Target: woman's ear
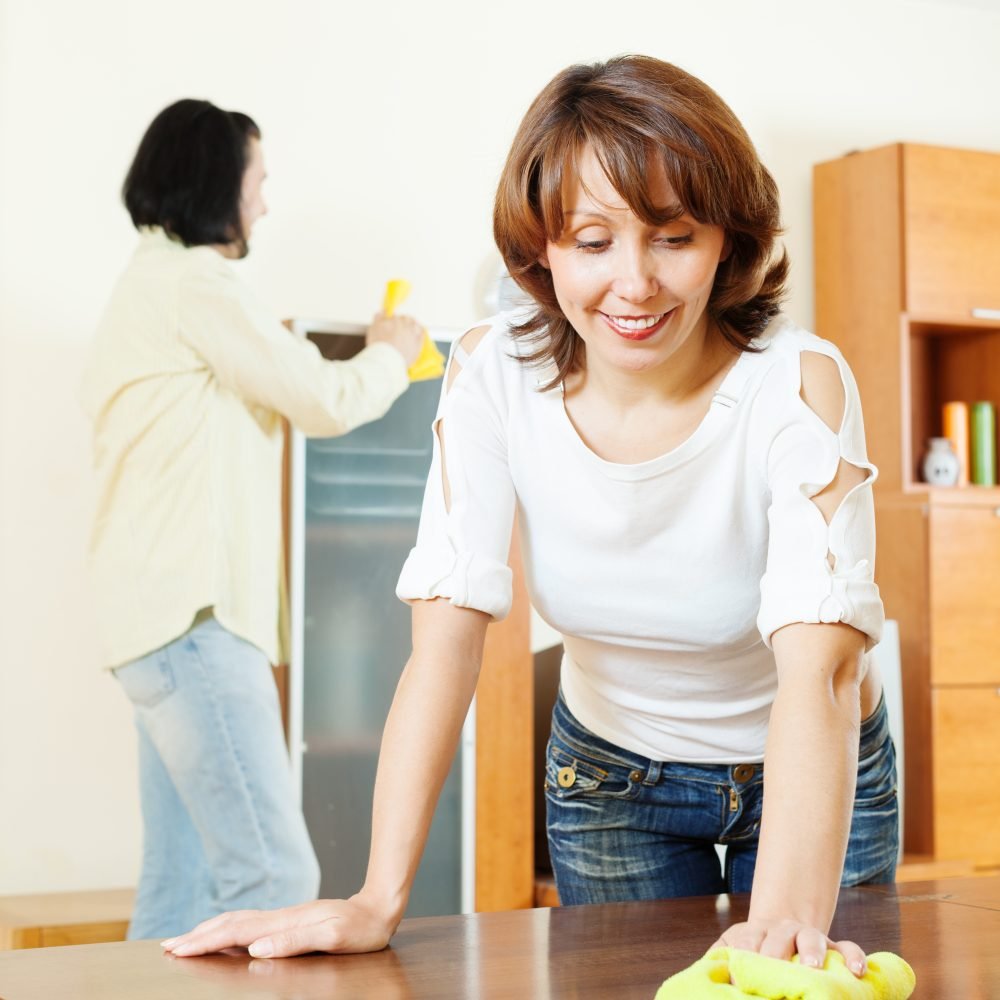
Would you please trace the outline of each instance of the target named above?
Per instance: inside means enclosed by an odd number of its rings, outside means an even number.
[[[550,266],[546,255],[544,251],[537,259],[537,261],[545,270],[550,270]]]
[[[723,245],[719,260],[719,264],[727,260],[731,254],[732,250],[732,242],[729,234],[726,232]]]

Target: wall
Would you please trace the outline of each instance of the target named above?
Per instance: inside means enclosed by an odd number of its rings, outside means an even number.
[[[378,0],[348,6],[325,0],[174,0],[169,6],[121,0],[0,0],[0,637],[0,893],[131,884],[136,874],[140,838],[131,721],[122,696],[99,670],[82,565],[91,498],[87,430],[75,397],[81,366],[103,300],[135,241],[117,193],[140,134],[154,113],[180,96],[201,96],[254,114],[264,131],[271,215],[257,226],[252,257],[241,267],[279,313],[363,320],[376,308],[384,278],[406,275],[415,285],[410,308],[433,324],[462,326],[477,318],[480,292],[496,265],[488,223],[493,188],[511,136],[532,95],[563,65],[641,50],[678,63],[708,80],[741,115],[782,188],[793,272],[789,312],[805,325],[812,322],[810,168],[815,161],[898,139],[1000,150],[1000,12],[990,0],[846,0],[822,5],[785,0],[707,3],[507,0],[499,5]]]

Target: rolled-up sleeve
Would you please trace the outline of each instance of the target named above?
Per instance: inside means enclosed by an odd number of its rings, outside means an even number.
[[[182,279],[178,293],[178,320],[182,338],[203,359],[221,385],[248,401],[278,412],[307,436],[336,436],[384,415],[409,384],[405,360],[395,348],[385,343],[372,344],[348,361],[330,361],[323,358],[315,344],[290,332],[257,301],[246,286],[221,260],[215,268],[194,270]]]
[[[404,565],[397,586],[397,596],[405,602],[442,598],[457,606],[477,609],[500,621],[509,613],[512,600],[512,572],[508,564],[516,497],[510,473],[505,430],[506,420],[501,373],[487,361],[494,345],[483,341],[467,361],[449,389],[447,373],[434,426],[433,458],[424,497],[417,540]],[[449,487],[447,500],[444,485],[446,478]]]
[[[860,403],[856,383],[842,356],[831,354],[839,369],[844,388],[845,408],[839,432],[833,431],[797,394],[790,400],[769,449],[766,474],[770,491],[768,554],[765,574],[762,580],[758,627],[766,645],[776,630],[790,623],[847,623],[866,635],[866,650],[879,642],[884,621],[883,606],[874,580],[875,530],[872,487],[878,471],[867,459]],[[849,489],[828,523],[813,498],[834,480],[841,460],[866,471],[865,481]]]

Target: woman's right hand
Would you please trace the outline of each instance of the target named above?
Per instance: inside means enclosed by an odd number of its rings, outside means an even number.
[[[362,892],[346,900],[320,900],[281,909],[234,911],[211,918],[183,935],[163,942],[162,946],[176,957],[196,956],[231,948],[246,947],[255,958],[281,958],[313,952],[352,953],[378,951],[386,947],[399,921],[385,918],[384,911]]]
[[[366,345],[382,342],[388,343],[400,352],[409,368],[416,360],[423,345],[424,329],[414,318],[404,315],[387,316],[380,311],[375,316],[367,332]]]

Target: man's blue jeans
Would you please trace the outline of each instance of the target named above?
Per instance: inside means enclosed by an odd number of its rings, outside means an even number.
[[[763,794],[763,764],[701,765],[653,761],[619,748],[589,732],[571,715],[560,694],[553,713],[551,737],[547,747],[545,786],[549,848],[557,887],[562,904],[649,899],[750,891],[757,853]],[[858,775],[853,815],[842,885],[894,882],[898,843],[898,809],[895,758],[884,701],[861,726]],[[714,845],[726,845],[725,866],[721,865]],[[810,836],[809,817],[802,817],[800,836]]]
[[[144,831],[142,869],[129,938],[173,937],[209,917],[231,909],[279,907],[317,898],[320,872],[300,809],[296,805],[282,729],[279,703],[270,665],[260,650],[224,629],[210,616],[172,643],[114,671],[134,706],[139,743],[139,772]]]

